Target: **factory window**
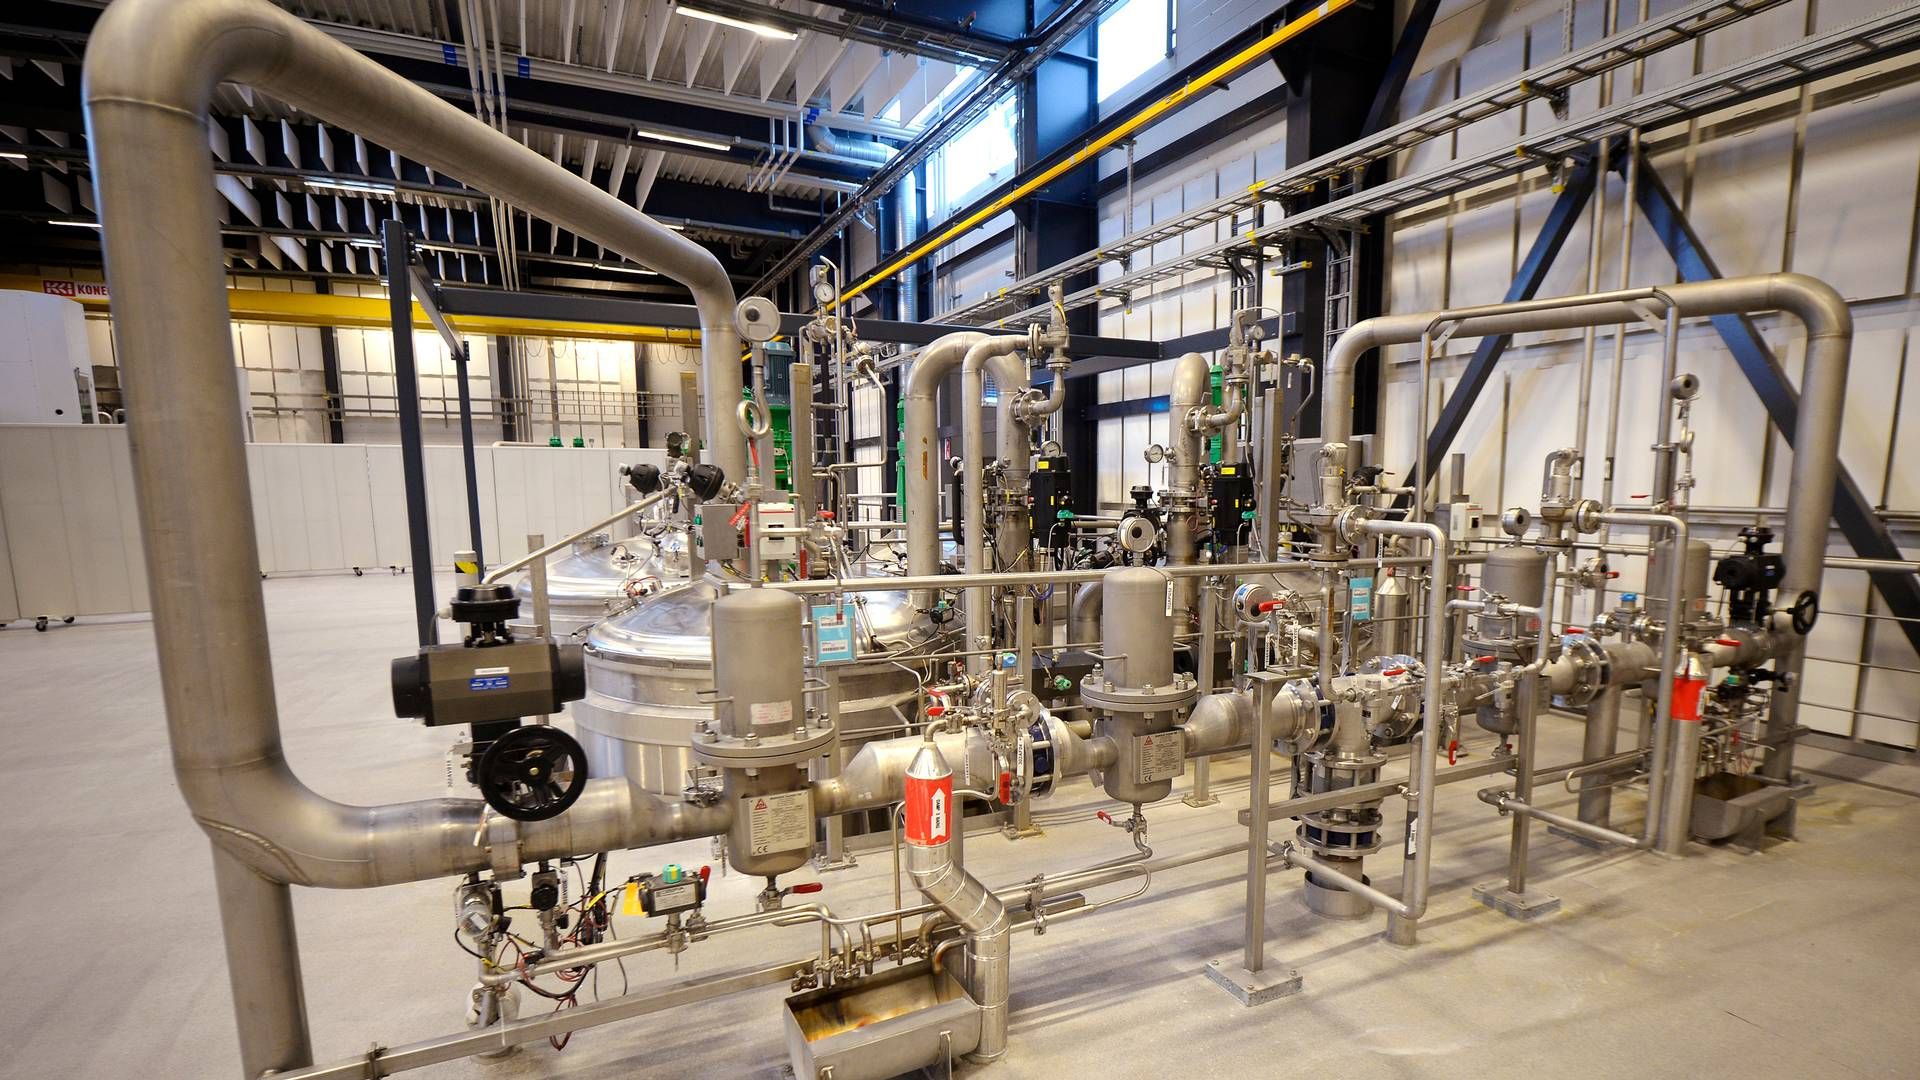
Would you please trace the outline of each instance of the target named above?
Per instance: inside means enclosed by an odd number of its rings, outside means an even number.
[[[852,471],[850,490],[857,497],[855,518],[875,521],[889,516],[886,512],[884,466],[886,457],[885,438],[887,427],[884,390],[866,383],[852,387],[850,441],[854,462],[863,466]]]
[[[1015,95],[1010,92],[940,149],[935,167],[929,169],[932,190],[928,194],[928,215],[930,220],[940,219],[1012,175],[1016,166],[1016,129],[1018,116]]]
[[[1111,512],[1131,504],[1129,490],[1136,485],[1163,486],[1165,467],[1148,465],[1145,452],[1151,444],[1167,445],[1171,433],[1168,404],[1174,361],[1168,360],[1100,373],[1096,378],[1095,430],[1098,477],[1097,497],[1101,512]]]
[[[1096,83],[1098,100],[1102,103],[1173,53],[1174,37],[1174,0],[1123,0],[1099,21],[1096,28]]]

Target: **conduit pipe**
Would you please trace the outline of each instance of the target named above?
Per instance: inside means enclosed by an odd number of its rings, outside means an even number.
[[[1199,511],[1200,467],[1205,456],[1211,392],[1211,373],[1209,361],[1199,353],[1187,353],[1176,359],[1169,402],[1173,432],[1173,452],[1169,463],[1168,487],[1172,505],[1167,516],[1168,565],[1173,566],[1193,565],[1197,558],[1197,532],[1194,521]],[[1184,622],[1195,606],[1199,581],[1188,579],[1176,583],[1174,600],[1176,615]]]
[[[907,534],[907,574],[924,578],[938,573],[940,562],[939,523],[939,483],[935,470],[942,465],[937,453],[938,419],[936,406],[939,389],[974,345],[989,338],[985,333],[967,331],[943,335],[923,349],[910,367],[904,392],[906,475],[903,507]],[[916,595],[915,606],[925,607],[931,602],[931,590]]]
[[[733,291],[724,269],[711,254],[568,171],[263,0],[119,0],[101,16],[89,40],[83,90],[92,166],[115,305],[115,332],[130,397],[141,403],[130,424],[155,631],[176,775],[188,805],[211,838],[246,1075],[306,1065],[311,1057],[288,883],[356,887],[429,878],[512,860],[621,847],[712,826],[691,810],[663,822],[653,803],[625,784],[601,784],[563,817],[523,831],[517,851],[482,847],[482,803],[451,798],[364,808],[339,804],[311,792],[287,766],[281,746],[219,243],[205,133],[213,88],[224,82],[245,84],[513,203],[688,285],[701,315],[704,390],[712,402],[740,396],[739,342],[732,325]],[[707,412],[708,453],[731,476],[743,475],[745,455],[725,409]]]
[[[1779,310],[1799,320],[1807,335],[1807,354],[1794,430],[1786,433],[1794,451],[1789,483],[1790,496],[1783,545],[1785,572],[1779,592],[1788,598],[1819,588],[1838,469],[1838,449],[1852,336],[1852,317],[1844,298],[1826,283],[1803,274],[1783,273],[1752,276],[1420,314],[1380,316],[1357,323],[1338,339],[1327,361],[1322,398],[1322,437],[1328,442],[1347,442],[1351,434],[1351,402],[1357,361],[1368,351],[1381,346],[1415,343],[1437,321],[1455,322],[1455,336],[1482,336],[1638,322],[1644,317],[1638,303],[1668,304],[1684,317],[1727,315]],[[1805,650],[1796,642],[1781,648],[1781,665],[1791,677],[1775,690],[1767,734],[1779,737],[1796,726]],[[1763,777],[1784,780],[1791,770],[1791,743],[1783,740],[1762,766]],[[1667,407],[1667,386],[1659,387],[1663,412]]]
[[[1406,870],[1402,901],[1389,909],[1388,938],[1398,945],[1413,945],[1419,921],[1427,910],[1433,845],[1430,834],[1435,798],[1437,752],[1444,742],[1443,708],[1445,659],[1449,620],[1430,616],[1426,622],[1426,639],[1423,660],[1423,696],[1421,736],[1411,765],[1417,796],[1409,807],[1405,841],[1404,862]],[[1429,583],[1450,582],[1449,545],[1445,532],[1437,523],[1372,520],[1363,523],[1362,529],[1370,535],[1423,539],[1429,544]]]
[[[984,534],[986,503],[984,484],[984,369],[991,362],[1004,409],[998,434],[1003,452],[1016,441],[1021,445],[1017,456],[1025,458],[1024,438],[1014,440],[1009,399],[1024,391],[1027,375],[1026,364],[1013,357],[1029,343],[1025,336],[1006,335],[986,338],[970,347],[963,360],[961,406],[963,418],[963,539],[968,573],[976,575],[988,572]],[[968,649],[984,649],[991,644],[989,587],[970,587],[965,612]],[[969,668],[978,671],[985,669],[985,657],[970,657]]]

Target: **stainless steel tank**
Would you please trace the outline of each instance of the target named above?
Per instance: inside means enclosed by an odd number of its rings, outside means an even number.
[[[572,544],[570,549],[549,558],[546,573],[552,635],[560,638],[577,637],[595,623],[632,605],[635,593],[665,589],[683,583],[686,576],[685,533],[669,530],[655,536],[639,535],[616,542],[609,533],[596,533]],[[531,575],[522,573],[514,587],[520,603],[520,618],[513,625],[517,631],[532,626],[534,608]]]
[[[1712,547],[1706,540],[1689,540],[1683,575],[1688,620],[1702,618],[1706,612]],[[1667,585],[1668,563],[1674,544],[1672,538],[1656,542],[1650,549],[1642,595],[1644,609],[1652,618],[1665,620],[1668,609]]]
[[[684,789],[694,760],[688,748],[697,720],[715,720],[714,705],[695,695],[714,686],[712,662],[712,608],[719,589],[703,580],[645,600],[592,628],[587,635],[587,697],[570,708],[594,776],[625,776],[654,792],[677,793]],[[864,741],[898,735],[916,702],[918,685],[913,671],[885,657],[886,651],[925,645],[924,652],[940,651],[925,620],[915,612],[905,590],[852,594],[864,598],[855,625],[861,660],[835,668],[839,680],[841,746],[847,757]],[[796,657],[803,644],[797,638],[788,646]]]

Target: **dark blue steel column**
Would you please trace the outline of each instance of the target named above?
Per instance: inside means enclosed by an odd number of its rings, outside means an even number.
[[[437,644],[432,555],[429,536],[417,372],[413,350],[412,292],[408,268],[411,258],[411,242],[404,222],[390,218],[383,223],[383,246],[388,282],[398,416],[415,601],[418,641],[421,646]]]

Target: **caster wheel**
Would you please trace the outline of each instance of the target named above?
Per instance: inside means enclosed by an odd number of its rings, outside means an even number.
[[[359,567],[353,567],[353,573],[355,577],[363,577],[364,573],[363,569]]]
[[[36,631],[45,633],[48,629],[49,625],[49,621],[48,617],[43,616],[36,619],[35,624]]]
[[[73,624],[75,620],[75,616],[68,616],[63,618],[62,623],[69,625]]]

